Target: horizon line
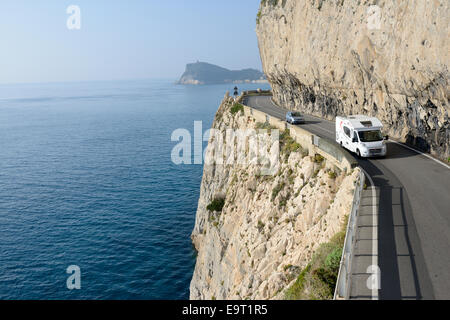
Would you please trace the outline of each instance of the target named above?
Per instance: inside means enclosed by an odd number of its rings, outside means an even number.
[[[101,82],[112,82],[129,81],[133,81],[156,80],[169,80],[178,81],[173,77],[156,77],[152,78],[148,77],[144,77],[142,78],[134,78],[112,79],[103,79],[81,80],[62,80],[40,81],[29,81],[7,82],[0,82],[0,86],[7,85],[22,85],[43,84],[63,84],[78,83]]]

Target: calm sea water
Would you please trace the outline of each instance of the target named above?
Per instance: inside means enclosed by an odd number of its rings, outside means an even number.
[[[171,133],[178,128],[185,128],[193,132],[194,121],[202,120],[204,131],[210,127],[216,110],[226,90],[232,90],[232,86],[225,85],[192,87],[175,85],[170,80],[144,81],[9,85],[0,85],[0,299],[188,299],[189,285],[195,263],[195,251],[191,245],[190,236],[194,223],[202,172],[202,165],[175,166],[171,161],[171,151],[176,143],[171,141]],[[81,269],[81,289],[69,291],[66,286],[68,265],[78,265]],[[250,84],[238,86],[245,90],[268,86]]]

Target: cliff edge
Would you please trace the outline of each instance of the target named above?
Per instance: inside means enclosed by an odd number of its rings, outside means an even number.
[[[308,113],[332,119],[337,115],[364,114],[376,116],[382,120],[386,130],[392,137],[408,143],[445,160],[449,159],[449,97],[448,46],[449,2],[442,0],[423,1],[419,0],[402,1],[386,0],[373,1],[276,0],[262,0],[257,17],[257,33],[264,72],[272,86],[275,101],[286,108],[302,110]]]
[[[273,175],[261,175],[262,166],[255,162],[240,161],[252,150],[247,146],[243,152],[231,153],[235,161],[219,164],[215,161],[209,164],[205,163],[195,225],[192,235],[193,242],[198,252],[197,260],[190,288],[190,299],[279,299],[293,297],[285,293],[308,264],[321,245],[329,241],[345,227],[346,216],[350,213],[355,185],[360,173],[358,168],[348,173],[341,171],[322,157],[311,155],[286,132],[282,132],[278,143],[270,144],[273,128],[266,124],[259,123],[251,116],[244,114],[242,106],[235,103],[232,98],[225,97],[216,115],[213,126],[217,133],[209,138],[207,154],[230,159],[229,154],[223,152],[236,144],[235,139],[223,139],[224,145],[214,143],[229,130],[267,129],[270,134],[266,137],[269,148],[279,148],[279,162]],[[325,285],[320,298],[332,298],[332,289]],[[341,248],[336,248],[333,255],[339,267]]]

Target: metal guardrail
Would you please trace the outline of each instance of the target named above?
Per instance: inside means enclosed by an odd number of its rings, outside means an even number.
[[[361,171],[359,180],[355,189],[353,198],[352,207],[349,217],[344,245],[342,253],[339,271],[334,294],[334,300],[341,299],[348,299],[350,292],[350,279],[354,245],[356,240],[356,225],[360,204],[362,191],[365,183],[365,174]],[[358,162],[337,144],[336,142],[329,139],[311,134],[311,144],[333,157],[341,163],[345,157],[353,169],[358,166]],[[237,102],[242,102],[245,106],[247,101],[247,96],[251,93],[261,94],[261,91],[245,91],[237,98]],[[266,122],[270,122],[270,115],[266,114]],[[249,107],[251,114],[253,114],[253,109]],[[288,124],[286,128],[291,127]]]
[[[338,276],[335,289],[334,300],[344,299],[348,300],[350,293],[350,287],[351,283],[350,279],[353,254],[353,249],[355,245],[356,236],[357,218],[360,206],[361,196],[365,181],[365,175],[361,170],[359,181],[354,193],[352,207],[348,222],[346,235],[343,248]]]
[[[343,150],[339,149],[340,147],[337,150],[336,145],[336,143],[325,138],[320,137],[315,135],[313,135],[313,144],[323,151],[330,155],[340,162],[342,162],[343,158]]]

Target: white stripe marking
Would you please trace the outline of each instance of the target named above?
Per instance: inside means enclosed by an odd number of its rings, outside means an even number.
[[[398,145],[402,146],[408,149],[424,156],[445,167],[448,169],[450,169],[450,166],[434,158],[429,155],[417,150],[402,143],[401,143],[391,140],[388,141]]]

